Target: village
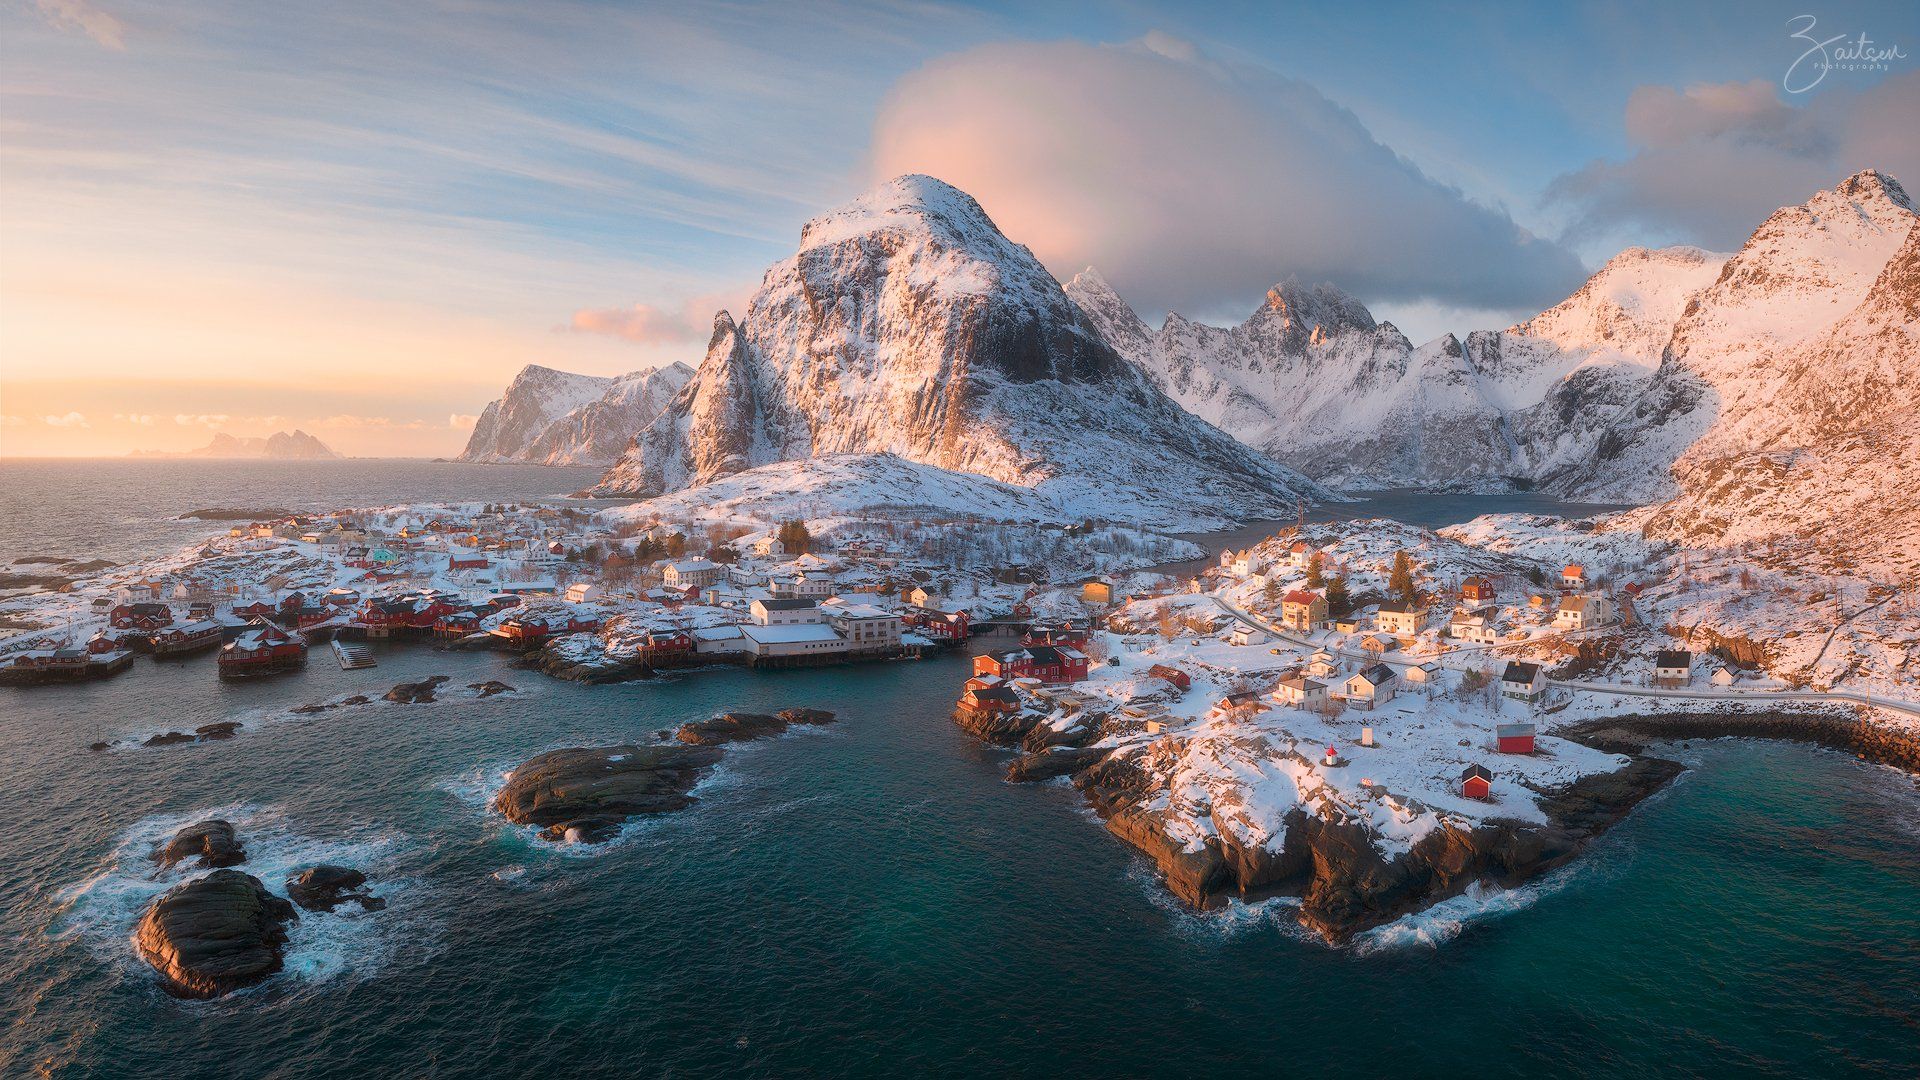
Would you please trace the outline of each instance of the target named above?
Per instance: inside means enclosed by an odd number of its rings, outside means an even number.
[[[597,681],[712,663],[785,667],[913,657],[963,644],[978,631],[1081,611],[1076,594],[1049,584],[1064,549],[1072,569],[1136,565],[1150,558],[1191,553],[1187,543],[1134,536],[1129,530],[841,519],[809,526],[798,520],[724,525],[607,520],[573,508],[476,505],[349,512],[248,522],[165,560],[98,573],[58,593],[35,593],[0,601],[12,623],[31,627],[0,643],[0,681],[31,684],[105,678],[126,670],[138,653],[164,660],[213,651],[221,678],[240,679],[281,673],[306,663],[309,646],[332,641],[342,666],[370,666],[372,654],[345,642],[415,640],[456,648],[492,647],[536,655],[552,673]],[[996,566],[991,574],[970,569],[981,543],[1009,544],[1031,557]]]
[[[1647,622],[1654,589],[1672,592],[1662,552],[1603,535],[1552,551],[1584,551],[1589,559],[1550,564],[1389,521],[1299,526],[1241,551],[1228,551],[1178,591],[1108,597],[1100,582],[1086,586],[1104,613],[1088,631],[1035,632],[1016,647],[979,655],[957,701],[956,719],[976,736],[1024,751],[1008,769],[1013,780],[1072,776],[1113,831],[1157,860],[1168,885],[1190,903],[1205,904],[1219,891],[1260,885],[1258,867],[1292,850],[1287,831],[1306,822],[1358,827],[1383,862],[1491,829],[1560,827],[1548,809],[1569,792],[1612,783],[1641,798],[1644,762],[1586,737],[1610,717],[1808,708],[1848,722],[1858,715],[1896,735],[1888,762],[1906,762],[1920,732],[1920,709],[1904,697],[1822,695],[1746,661],[1722,639],[1698,650]]]

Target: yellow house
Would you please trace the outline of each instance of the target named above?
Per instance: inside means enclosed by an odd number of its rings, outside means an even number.
[[[1107,604],[1112,602],[1112,585],[1106,581],[1094,580],[1084,583],[1082,590],[1083,600],[1090,603]]]

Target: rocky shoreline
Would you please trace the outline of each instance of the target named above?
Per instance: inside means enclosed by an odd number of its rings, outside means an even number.
[[[1776,740],[1810,744],[1852,754],[1860,759],[1920,775],[1920,729],[1905,729],[1875,723],[1850,710],[1769,710],[1764,712],[1639,714],[1590,720],[1561,730],[1561,734],[1606,751],[1638,755],[1650,744],[1677,740],[1732,737]]]
[[[1444,822],[1405,853],[1389,858],[1379,852],[1370,833],[1360,824],[1325,820],[1296,809],[1288,817],[1282,850],[1246,849],[1216,835],[1194,851],[1166,833],[1164,802],[1154,800],[1156,782],[1140,760],[1149,750],[1139,745],[1110,749],[1091,746],[1117,725],[1112,717],[1094,716],[1063,733],[1044,726],[1033,714],[983,715],[960,710],[954,716],[962,728],[983,741],[1024,751],[1008,766],[1008,780],[1022,783],[1068,776],[1111,833],[1152,860],[1168,890],[1196,909],[1216,906],[1232,895],[1251,900],[1288,894],[1300,898],[1299,921],[1335,943],[1455,896],[1481,880],[1511,888],[1568,862],[1593,840],[1685,769],[1679,763],[1642,755],[1618,771],[1585,777],[1561,791],[1542,793],[1548,824],[1495,820],[1471,829]]]

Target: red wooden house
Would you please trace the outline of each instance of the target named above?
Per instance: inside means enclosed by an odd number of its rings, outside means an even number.
[[[1482,576],[1471,576],[1466,579],[1462,586],[1461,593],[1462,600],[1471,603],[1486,603],[1496,600],[1496,591],[1491,581]]]
[[[965,641],[970,635],[970,617],[966,611],[945,612],[928,609],[916,609],[908,614],[904,621],[906,625],[916,629],[926,636],[935,640],[949,642]]]
[[[1020,707],[1019,699],[1012,689],[998,683],[975,685],[978,680],[970,680],[959,701],[959,708],[964,711],[983,714],[1006,714],[1017,712]]]
[[[257,600],[245,605],[237,605],[232,608],[232,613],[236,616],[247,619],[270,617],[278,613],[278,609],[272,602],[264,600]]]
[[[1483,766],[1475,764],[1467,767],[1461,775],[1460,784],[1461,793],[1463,797],[1481,800],[1490,800],[1493,774]]]
[[[1020,643],[1024,647],[1041,646],[1064,647],[1078,649],[1086,645],[1089,631],[1068,626],[1034,626],[1022,638]]]
[[[141,602],[119,605],[113,608],[109,615],[110,624],[116,629],[154,630],[172,623],[172,612],[167,604],[154,602]]]
[[[1150,667],[1148,672],[1149,676],[1161,679],[1183,690],[1189,689],[1191,685],[1190,675],[1178,668],[1160,664],[1155,664]]]
[[[1031,647],[975,657],[974,675],[993,675],[1005,680],[1032,678],[1048,684],[1072,683],[1085,679],[1088,671],[1088,657],[1072,647],[1035,645]]]
[[[244,678],[287,670],[305,662],[307,647],[303,640],[262,619],[254,619],[235,640],[223,646],[218,657],[219,676],[223,678]]]
[[[449,560],[449,571],[474,570],[483,570],[489,567],[489,561],[485,556],[475,555],[452,555]]]
[[[1535,752],[1536,726],[1530,723],[1508,723],[1497,725],[1496,732],[1497,746],[1499,753],[1512,754],[1531,754]]]

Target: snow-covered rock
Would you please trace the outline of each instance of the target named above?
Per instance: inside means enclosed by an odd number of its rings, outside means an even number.
[[[656,369],[643,370],[616,377],[586,376],[528,364],[514,379],[501,398],[486,405],[459,460],[485,462],[521,461],[552,465],[606,465],[616,460],[636,433],[644,429],[692,378],[693,368],[678,362]]]
[[[1113,348],[1028,250],[1003,236],[971,197],[929,176],[904,176],[806,224],[798,253],[770,268],[741,321],[721,312],[705,358],[690,385],[634,443],[596,488],[601,494],[660,495],[774,463],[835,454],[878,453],[1034,490],[1072,514],[1144,521],[1190,519],[1197,509],[1217,520],[1290,514],[1296,499],[1325,492],[1186,412]]]

